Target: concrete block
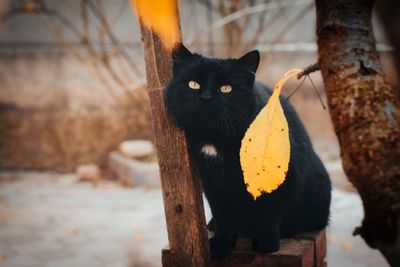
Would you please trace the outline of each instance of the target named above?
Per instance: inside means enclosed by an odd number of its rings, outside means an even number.
[[[118,149],[121,154],[129,158],[137,159],[141,159],[149,157],[154,153],[154,147],[152,143],[152,142],[145,140],[129,140],[125,141],[120,144]]]
[[[115,173],[120,181],[126,185],[131,186],[144,186],[159,187],[160,185],[159,165],[156,163],[141,162],[137,160],[127,158],[120,153],[116,151],[112,151],[109,155],[108,165],[111,171]]]

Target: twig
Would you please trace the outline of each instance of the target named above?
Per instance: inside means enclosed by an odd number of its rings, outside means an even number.
[[[113,55],[115,52],[115,58],[118,63],[116,64],[119,68],[118,74],[122,75],[126,81],[130,80],[133,76],[129,64],[125,61],[123,56],[120,56],[120,52],[116,46],[114,45],[110,54]],[[107,68],[112,68],[112,62],[109,56],[109,53],[107,52],[105,47],[107,34],[106,35],[105,25],[101,24],[98,28],[98,34],[100,42],[102,45],[101,60]],[[104,8],[101,0],[96,0],[99,12],[101,12],[106,21],[110,21],[107,17],[106,11]],[[112,76],[118,75],[112,70],[110,72]],[[134,77],[137,79],[140,77]],[[111,25],[110,28],[111,30]]]
[[[114,27],[118,20],[127,9],[127,7],[128,1],[122,1],[122,3],[121,5],[113,16],[109,19],[109,23],[110,27]]]
[[[318,97],[322,106],[325,111],[326,109],[326,108],[325,104],[324,104],[322,99],[314,83],[308,74],[307,76],[311,83],[314,89],[314,91]]]
[[[131,98],[126,89],[131,84],[125,82],[119,77],[114,69],[110,65],[108,56],[99,55],[89,37],[89,20],[85,0],[81,0],[80,10],[83,32],[81,32],[69,18],[56,10],[50,9],[46,6],[44,1],[36,0],[16,5],[2,18],[4,19],[8,19],[14,16],[26,13],[40,15],[45,15],[44,17],[40,16],[36,16],[50,31],[65,49],[81,63],[86,64],[89,62],[92,66],[98,78],[118,107],[122,107],[127,98]],[[89,56],[88,60],[83,58],[81,54],[68,42],[65,40],[64,35],[60,28],[59,24],[64,27],[72,33],[86,49]],[[107,73],[117,85],[117,88],[124,89],[123,93],[124,93],[126,97],[119,97],[115,91],[115,87],[110,84],[107,78]],[[56,19],[59,23],[53,23],[47,20],[51,18]],[[116,47],[119,43],[113,42],[113,48],[116,49]],[[142,75],[136,78],[141,81]],[[101,11],[97,10],[100,14],[97,15],[102,16]],[[104,16],[100,22],[106,20]],[[103,45],[103,50],[106,50]]]
[[[204,5],[206,9],[210,12],[214,12],[217,8],[218,7],[213,6],[211,1],[207,0],[196,0],[198,1],[194,1],[196,2]]]
[[[210,32],[208,35],[208,53],[210,56],[214,56],[215,53],[214,48],[214,39],[213,32]],[[206,15],[208,21],[212,21],[213,19],[213,13],[212,11],[208,11]],[[212,9],[212,5],[211,0],[207,0],[206,2],[206,6],[210,8],[208,9]]]
[[[319,64],[317,63],[315,63],[303,68],[303,71],[297,75],[297,79],[304,77],[300,83],[287,97],[288,100],[292,97],[297,90],[302,86],[305,81],[305,80],[307,77],[312,85],[312,86],[315,93],[319,99],[320,103],[324,110],[326,110],[326,106],[323,102],[322,98],[317,89],[314,83],[309,75],[312,73],[320,70]]]
[[[319,64],[317,63],[313,63],[315,64],[312,64],[304,68],[302,72],[297,75],[297,79],[299,79],[304,76],[307,76],[312,73],[320,70]]]
[[[243,26],[245,27],[249,25],[249,21],[250,23],[252,18],[251,16],[246,16],[243,20],[243,22],[241,26],[243,27]],[[247,0],[249,1],[244,1],[245,3],[248,2],[247,6],[253,6],[255,5],[255,1],[253,0]],[[230,1],[231,3],[236,1]]]
[[[81,0],[80,5],[80,14],[82,23],[83,33],[84,31],[83,36],[84,38],[88,39],[89,33],[89,23],[86,6],[83,0]]]
[[[122,45],[114,35],[110,28],[108,23],[104,16],[103,15],[99,10],[95,4],[90,0],[84,0],[87,5],[98,20],[103,26],[111,41],[118,49],[121,54],[126,60],[136,74],[136,75],[140,77],[143,76],[141,72],[131,57],[125,51],[122,46]]]
[[[80,63],[85,64],[88,62],[92,65],[95,72],[98,78],[105,88],[116,104],[117,107],[121,107],[123,103],[122,99],[121,99],[114,93],[112,88],[110,84],[109,84],[99,68],[98,64],[96,64],[96,58],[92,56],[89,60],[89,61],[83,59],[81,55],[77,52],[75,50],[72,46],[65,41],[61,32],[56,26],[54,23],[46,23],[40,19],[38,20],[46,24],[45,25],[45,26],[49,25],[49,30],[53,32],[54,36],[60,41],[61,45],[75,57]],[[89,54],[90,54],[91,49],[88,48]],[[47,19],[50,17],[44,17]]]
[[[297,91],[304,83],[306,79],[306,77],[303,78],[303,79],[297,87],[287,96],[287,100],[289,100]]]
[[[47,16],[43,17],[39,16],[37,16],[39,23],[40,23],[51,32],[54,36],[60,43],[63,48],[73,56],[76,60],[82,64],[85,64],[85,61],[81,54],[74,49],[72,45],[65,40],[61,31],[57,26],[55,23],[49,23],[45,20],[47,20],[50,18]]]
[[[288,33],[289,29],[290,29],[294,26],[309,12],[314,8],[314,2],[307,4],[301,12],[300,12],[287,23],[286,24],[281,30],[281,31],[277,33],[270,43],[270,44],[274,44],[278,42]]]
[[[255,46],[259,39],[261,35],[261,34],[264,30],[264,24],[266,16],[268,13],[269,12],[264,12],[259,15],[259,16],[257,25],[252,37],[245,47],[246,52],[248,50],[249,50]]]

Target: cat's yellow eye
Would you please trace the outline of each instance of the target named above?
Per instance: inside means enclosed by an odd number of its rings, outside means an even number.
[[[192,89],[196,90],[200,89],[200,84],[196,82],[191,80],[190,82],[189,80],[188,86]]]
[[[230,93],[232,90],[232,86],[230,85],[223,85],[220,87],[220,91],[223,93]]]

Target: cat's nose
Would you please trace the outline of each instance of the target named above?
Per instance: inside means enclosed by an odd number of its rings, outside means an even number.
[[[208,100],[212,99],[212,95],[211,92],[207,91],[203,91],[200,96],[203,100]]]

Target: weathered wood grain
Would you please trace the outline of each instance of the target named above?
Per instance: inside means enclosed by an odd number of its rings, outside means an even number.
[[[172,64],[170,52],[165,49],[156,34],[142,25],[141,31],[146,67],[147,87],[150,100],[153,130],[159,164],[169,242],[171,257],[168,262],[167,266],[196,267],[209,266],[208,242],[201,187],[191,165],[184,133],[176,127],[167,114],[164,104],[164,90],[172,76]]]
[[[221,262],[217,262],[213,261],[210,266],[215,267],[317,267],[328,266],[324,260],[326,253],[326,243],[325,230],[321,231],[322,232],[309,233],[289,239],[282,239],[280,242],[280,250],[274,253],[266,254],[254,253],[251,248],[251,242],[247,239],[240,239],[238,242],[234,252],[225,260]],[[163,266],[171,266],[170,263],[173,257],[168,246],[162,250],[162,256]]]
[[[321,230],[323,231],[303,234],[295,238],[306,239],[314,242],[314,263],[316,267],[323,265],[323,263],[327,253],[327,249],[326,232],[325,230]]]

